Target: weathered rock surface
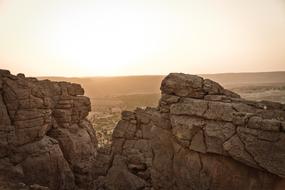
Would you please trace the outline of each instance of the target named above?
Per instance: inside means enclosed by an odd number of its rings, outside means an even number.
[[[101,172],[97,173],[96,189],[117,190],[126,189],[137,190],[141,189],[166,190],[239,190],[243,189],[250,190],[274,190],[285,189],[285,105],[272,102],[256,102],[244,100],[235,93],[225,89],[213,81],[192,75],[174,73],[167,76],[163,81],[161,87],[162,94],[158,108],[137,109],[133,112],[122,112],[122,119],[115,128],[113,135],[111,152],[99,153],[100,157],[105,159],[98,160],[97,165]]]
[[[158,108],[137,109],[133,112],[126,111],[122,113],[122,118],[114,130],[111,148],[98,148],[94,129],[86,117],[90,109],[90,102],[80,85],[64,82],[39,81],[34,78],[26,78],[23,74],[11,75],[9,71],[0,70],[0,189],[12,190],[16,189],[31,190],[74,190],[78,189],[119,190],[225,190],[229,189],[238,190],[280,190],[285,188],[285,105],[279,103],[266,101],[260,102],[247,101],[213,81],[192,75],[174,73],[167,76],[163,81],[161,87],[162,94]]]
[[[88,188],[92,186],[95,173],[94,170],[97,145],[94,128],[86,119],[91,107],[89,99],[83,95],[84,91],[80,85],[64,82],[52,82],[48,80],[40,81],[34,78],[26,78],[23,74],[13,75],[8,71],[4,70],[0,70],[0,177],[5,176],[6,181],[20,181],[26,184],[29,188],[34,189],[49,188],[52,190],[62,189],[70,190],[80,188]]]

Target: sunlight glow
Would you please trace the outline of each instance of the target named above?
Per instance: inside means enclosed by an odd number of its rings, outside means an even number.
[[[72,0],[0,0],[0,61],[1,67],[9,69],[13,72],[23,72],[34,75],[92,76],[162,74],[173,72],[204,73],[227,72],[285,70],[285,4],[283,0],[268,1],[264,0],[220,0],[216,1],[204,0],[200,1],[192,0],[104,0],[84,0],[80,1]]]
[[[90,69],[98,70],[107,75],[115,74],[126,66],[131,64],[156,51],[162,51],[166,47],[165,43],[167,40],[163,33],[158,33],[161,29],[166,30],[168,29],[163,25],[164,23],[157,22],[151,14],[147,15],[141,10],[130,16],[129,12],[130,8],[126,6],[121,6],[124,10],[113,7],[112,9],[105,4],[101,4],[96,9],[89,12],[85,12],[79,13],[81,17],[78,19],[76,13],[75,15],[67,12],[63,12],[59,20],[57,20],[57,26],[50,36],[51,40],[47,41],[46,45],[48,49],[53,51],[54,54],[63,57],[71,63],[80,65]]]

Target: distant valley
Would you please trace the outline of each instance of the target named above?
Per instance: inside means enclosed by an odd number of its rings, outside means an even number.
[[[74,77],[70,78],[62,77],[37,77],[40,79],[47,79],[57,81],[67,81],[81,84],[85,90],[86,95],[92,99],[96,99],[100,100],[105,99],[121,99],[124,101],[130,100],[135,101],[135,99],[142,99],[142,102],[149,98],[149,99],[158,98],[160,93],[160,84],[164,76],[162,75],[157,75],[153,76],[132,76],[110,77],[84,77],[78,78]],[[245,98],[255,100],[267,100],[285,102],[285,71],[279,72],[246,73],[234,73],[212,74],[201,74],[202,77],[211,79],[218,82],[226,88],[230,89],[238,93]],[[146,104],[149,105],[148,100]]]

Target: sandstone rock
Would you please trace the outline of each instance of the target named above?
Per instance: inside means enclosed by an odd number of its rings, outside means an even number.
[[[174,115],[185,115],[201,117],[205,114],[208,109],[208,102],[200,100],[194,99],[184,99],[183,102],[180,102],[176,104],[172,104],[170,108],[170,113]]]
[[[8,180],[19,180],[26,183],[30,189],[45,189],[44,186],[52,189],[72,189],[86,187],[92,184],[94,179],[93,174],[93,168],[96,155],[97,143],[94,130],[89,122],[84,120],[91,108],[89,98],[82,96],[84,92],[80,85],[64,82],[52,82],[48,80],[40,81],[34,78],[26,78],[23,74],[11,75],[9,71],[0,70],[0,160],[3,159],[3,167],[0,167],[0,175],[4,173],[8,176]],[[29,186],[29,185],[38,184],[35,186]]]
[[[140,178],[133,174],[129,172],[128,172],[126,164],[124,158],[120,157],[121,156],[116,156],[113,161],[113,165],[110,169],[106,178],[105,181],[104,187],[107,189],[112,190],[123,190],[128,189],[132,190],[143,189],[146,185],[146,183]]]
[[[94,142],[92,141],[91,136],[85,128],[80,128],[75,123],[72,127],[67,129],[63,128],[53,129],[48,135],[58,140],[63,154],[65,159],[68,161],[69,165],[74,172],[74,174],[77,178],[75,179],[77,185],[82,186],[88,187],[89,186],[88,182],[91,183],[93,179],[92,175],[93,171],[94,163],[95,165],[96,150],[94,146]]]
[[[205,141],[207,149],[208,152],[211,153],[222,154],[220,155],[226,154],[224,148],[223,150],[223,145],[228,139],[234,135],[236,131],[235,127],[232,123],[224,122],[216,122],[208,121],[205,128],[204,127],[205,132],[204,133],[205,137]]]
[[[206,94],[203,90],[203,78],[192,75],[188,75],[181,73],[172,73],[169,75],[162,81],[161,90],[163,93],[171,95],[175,95],[183,97],[201,98]]]
[[[111,147],[102,148],[97,152],[97,142],[94,130],[89,122],[85,119],[90,109],[90,100],[83,96],[84,90],[78,85],[65,82],[38,81],[34,78],[28,78],[22,75],[15,76],[4,70],[0,70],[0,187],[2,188],[1,180],[14,184],[24,183],[20,188],[27,189],[87,189],[109,190],[132,189],[156,190],[165,189],[182,190],[186,189],[205,190],[241,189],[256,190],[280,190],[285,188],[285,123],[285,105],[268,101],[256,102],[242,99],[235,93],[225,89],[216,82],[193,75],[174,73],[167,76],[163,81],[161,87],[162,95],[158,108],[137,109],[132,112],[128,111],[122,113],[122,120],[118,122],[113,134]]]
[[[156,190],[163,189],[184,190],[188,189],[203,190],[220,190],[233,189],[238,190],[242,189],[253,190],[277,190],[285,188],[284,174],[285,164],[284,120],[285,116],[284,105],[278,103],[249,101],[242,99],[235,93],[225,89],[216,82],[196,76],[176,73],[172,73],[163,80],[161,86],[162,96],[157,109],[148,108],[144,110],[140,109],[133,112],[123,112],[122,119],[115,128],[112,141],[112,150],[111,154],[116,158],[108,163],[111,169],[107,169],[106,174],[98,178],[103,189],[118,189],[122,187],[126,189],[151,189]],[[120,158],[118,163],[117,158]]]
[[[55,140],[46,136],[39,141],[38,141],[24,145],[16,149],[14,154],[9,156],[14,165],[18,165],[22,168],[23,172],[24,182],[27,184],[33,184],[35,183],[50,187],[52,189],[72,189],[74,186],[74,177],[72,172],[68,164],[63,155],[59,146]]]

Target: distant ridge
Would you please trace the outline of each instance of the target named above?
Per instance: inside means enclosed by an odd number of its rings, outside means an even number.
[[[110,97],[125,94],[137,94],[156,93],[160,93],[159,89],[161,82],[164,77],[163,75],[147,75],[145,76],[127,76],[105,77],[36,77],[39,79],[47,79],[55,81],[65,81],[82,84],[86,92],[86,95],[93,98],[107,97],[110,96]],[[229,73],[207,74],[201,74],[200,76],[213,80],[218,82],[227,88],[234,88],[243,86],[260,85],[268,85],[285,84],[285,71],[278,71],[274,72],[269,72],[247,73]]]

